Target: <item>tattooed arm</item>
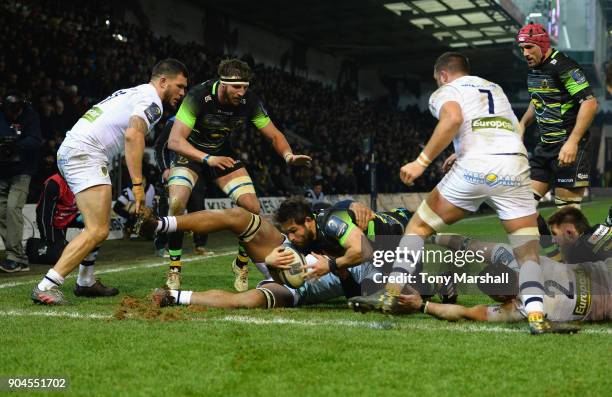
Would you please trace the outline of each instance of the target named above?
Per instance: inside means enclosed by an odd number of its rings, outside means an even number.
[[[147,124],[141,117],[135,116],[131,116],[129,120],[128,127],[125,133],[125,153],[126,163],[133,183],[142,183],[142,161],[145,144],[145,136],[147,132]]]

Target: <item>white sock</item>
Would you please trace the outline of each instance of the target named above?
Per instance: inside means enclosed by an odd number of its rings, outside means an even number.
[[[269,279],[272,278],[268,268],[265,263],[255,263],[255,265],[259,271],[263,274],[265,279]]]
[[[157,226],[155,231],[157,232],[166,233],[171,233],[176,231],[177,229],[177,221],[175,216],[166,216],[168,217],[163,217],[158,221]]]
[[[403,235],[397,248],[401,255],[396,260],[391,271],[390,276],[392,276],[396,279],[403,275],[414,274],[422,261],[422,256],[424,252],[424,239],[417,235]],[[407,251],[408,255],[404,255]]]
[[[170,291],[170,295],[174,297],[177,304],[182,305],[189,305],[191,300],[191,297],[193,293],[193,291],[171,290]]]
[[[55,287],[58,287],[62,285],[64,281],[64,277],[63,277],[53,269],[50,269],[38,285],[38,289],[42,291],[47,291]]]
[[[94,265],[86,266],[81,264],[79,267],[79,271],[77,279],[77,285],[84,287],[90,287],[95,284],[94,273]]]
[[[525,307],[526,313],[540,312],[544,313],[543,299],[544,295],[542,271],[538,263],[531,261],[527,261],[521,265],[519,276],[519,294]]]

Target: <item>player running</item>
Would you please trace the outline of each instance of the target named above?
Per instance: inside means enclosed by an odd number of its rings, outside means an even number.
[[[109,174],[109,165],[113,158],[125,150],[126,162],[132,182],[136,204],[135,213],[139,212],[145,199],[142,172],[142,160],[146,136],[163,115],[163,104],[175,106],[184,95],[187,84],[188,71],[182,63],[174,59],[165,59],[154,66],[149,83],[117,91],[85,113],[67,134],[58,152],[58,167],[76,198],[76,204],[84,219],[85,229],[66,246],[57,263],[47,273],[31,293],[33,302],[52,305],[64,303],[64,297],[59,288],[68,274],[97,246],[108,237],[109,230],[111,203],[111,180]]]
[[[432,114],[439,120],[429,141],[416,160],[403,166],[399,175],[403,182],[410,185],[452,141],[455,148],[456,160],[447,174],[422,203],[406,228],[400,247],[413,252],[422,251],[424,247],[424,238],[461,219],[471,212],[475,212],[484,201],[496,211],[508,235],[516,257],[522,267],[520,283],[520,295],[529,314],[529,323],[532,334],[554,332],[558,329],[544,318],[542,275],[538,264],[539,238],[536,207],[530,188],[529,168],[527,155],[518,126],[518,121],[506,96],[500,86],[477,76],[471,76],[468,59],[460,53],[448,52],[439,57],[434,66],[434,77],[439,88],[431,95],[429,104]],[[387,283],[384,293],[354,298],[349,303],[357,310],[379,310],[392,313],[397,307],[397,299],[406,283]],[[399,280],[415,272],[419,264],[414,261],[397,261],[390,277]]]
[[[193,188],[199,178],[211,179],[239,206],[258,215],[260,207],[251,179],[242,162],[237,157],[229,141],[230,135],[243,126],[248,119],[271,143],[276,152],[290,165],[305,165],[310,163],[310,157],[302,155],[294,155],[284,135],[276,128],[256,94],[248,89],[252,73],[248,64],[237,59],[223,60],[218,67],[219,78],[207,81],[191,89],[177,113],[168,143],[168,148],[178,153],[177,159],[172,166],[168,183],[169,189],[169,215],[179,215],[183,213]],[[170,289],[180,289],[180,277],[183,233],[178,232],[169,236],[170,269],[166,284]],[[236,278],[234,284],[235,290],[242,291],[248,289],[248,258],[241,245],[232,266]]]

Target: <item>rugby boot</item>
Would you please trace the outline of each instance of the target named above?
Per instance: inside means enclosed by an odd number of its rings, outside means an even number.
[[[143,207],[140,213],[138,214],[136,222],[133,228],[134,233],[151,240],[155,236],[157,225],[158,220],[159,220],[151,208],[147,207]]]
[[[45,291],[43,291],[35,287],[31,294],[31,298],[35,304],[50,305],[63,305],[67,303],[62,292],[59,288],[55,287]]]
[[[248,290],[248,276],[249,272],[248,265],[243,265],[245,266],[239,267],[236,262],[238,260],[235,258],[232,264],[232,270],[235,275],[234,287],[237,292],[243,292]]]
[[[181,282],[182,276],[180,270],[179,270],[175,268],[167,272],[166,286],[168,289],[172,289],[177,290],[181,288]]]
[[[151,295],[151,299],[154,304],[158,307],[163,307],[172,306],[176,304],[176,300],[171,294],[169,289],[165,288],[156,288]]]
[[[354,311],[364,313],[376,311],[387,314],[391,314],[398,313],[400,306],[397,299],[399,294],[385,290],[381,290],[373,294],[365,296],[356,296],[349,299],[348,304]]]
[[[552,322],[548,320],[544,317],[543,313],[539,312],[529,313],[528,320],[529,321],[530,333],[533,335],[537,335],[550,333],[559,334],[570,334],[577,333],[580,329],[579,327],[571,325],[565,324],[560,324]]]
[[[75,287],[74,292],[75,296],[86,297],[105,297],[116,296],[119,292],[117,288],[107,287],[101,283],[99,279],[96,279],[95,283],[91,286],[81,286],[77,283]]]

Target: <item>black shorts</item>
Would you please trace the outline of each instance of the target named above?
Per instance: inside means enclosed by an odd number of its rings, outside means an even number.
[[[223,156],[230,157],[237,161],[232,168],[221,169],[216,167],[211,167],[201,162],[191,160],[184,156],[178,154],[171,160],[171,167],[185,167],[195,172],[199,178],[204,178],[204,180],[213,181],[232,172],[245,167],[244,163],[238,159],[236,154],[229,145],[224,145],[215,153],[211,153],[212,156]]]
[[[567,167],[560,167],[558,161],[558,156],[564,142],[550,144],[538,143],[529,162],[531,169],[531,179],[535,181],[547,183],[555,187],[568,188],[588,187],[590,184],[590,176],[591,166],[590,139],[580,141],[575,162]]]

